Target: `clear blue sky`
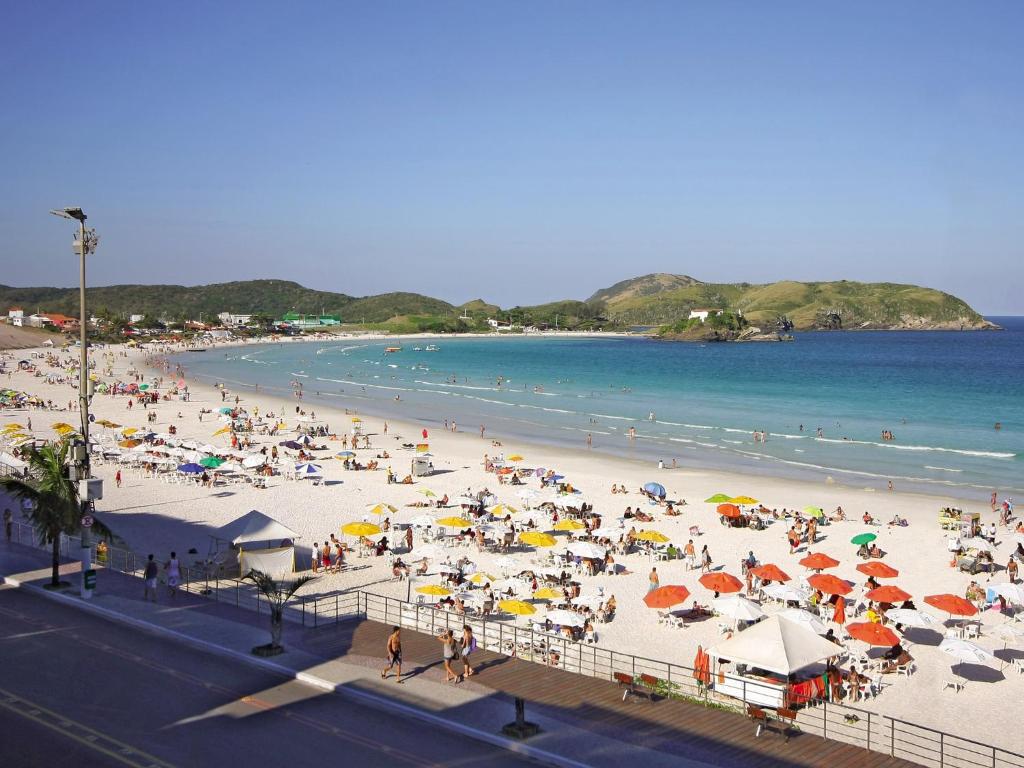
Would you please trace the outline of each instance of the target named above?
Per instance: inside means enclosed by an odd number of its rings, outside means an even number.
[[[587,295],[620,279],[655,271],[686,273],[705,280],[850,279],[916,282],[958,293],[985,313],[1024,313],[1024,2],[595,2],[277,2],[149,3],[7,3],[0,31],[0,232],[3,254],[0,284],[77,284],[68,224],[47,215],[49,207],[81,204],[103,236],[91,265],[90,282],[205,282],[273,276],[355,295],[413,289],[457,302],[479,297],[506,305]]]

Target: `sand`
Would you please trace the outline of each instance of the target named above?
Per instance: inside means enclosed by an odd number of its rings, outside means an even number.
[[[327,485],[273,477],[264,491],[240,484],[210,489],[161,483],[122,467],[123,487],[116,488],[113,480],[118,464],[98,465],[95,473],[107,481],[99,508],[104,520],[136,551],[165,557],[173,549],[182,554],[195,547],[201,559],[208,553],[209,533],[251,509],[260,509],[300,533],[301,563],[308,566],[308,546],[324,539],[346,522],[365,519],[370,503],[385,501],[399,508],[391,523],[401,523],[430,510],[405,506],[422,500],[421,487],[456,498],[469,489],[489,488],[503,502],[522,507],[518,487],[504,486],[482,468],[484,454],[524,455],[523,465],[556,468],[602,513],[613,519],[642,500],[636,489],[652,479],[666,486],[669,499],[686,499],[681,517],[666,517],[659,508],[643,505],[657,519],[641,526],[661,531],[680,547],[690,538],[689,527],[698,525],[697,549],[707,544],[717,567],[739,576],[741,558],[752,549],[762,563],[776,563],[793,578],[809,575],[797,562],[807,549],[790,556],[783,521],[761,531],[722,527],[714,506],[701,500],[719,492],[751,495],[773,509],[819,506],[830,512],[840,505],[853,520],[824,527],[816,548],[842,561],[832,572],[859,585],[864,582],[850,537],[865,530],[859,516],[866,510],[882,522],[897,514],[909,520],[909,527],[873,527],[887,562],[902,572],[891,582],[911,593],[919,607],[945,619],[923,604],[923,596],[947,591],[962,595],[971,577],[950,567],[945,534],[937,524],[937,512],[949,502],[941,497],[895,492],[872,492],[840,485],[681,469],[659,469],[649,463],[613,458],[584,449],[568,451],[515,442],[497,448],[474,432],[449,433],[427,425],[437,474],[410,486],[386,485],[385,472],[346,472],[336,459],[321,460]],[[1014,708],[994,706],[1024,696],[1024,675],[996,660],[960,693],[942,689],[942,680],[952,679],[951,658],[938,650],[939,636],[916,631],[913,649],[918,671],[911,677],[886,675],[883,695],[857,706],[1014,750],[1024,750],[1024,737],[1015,726]],[[714,619],[679,629],[662,626],[642,601],[652,563],[645,555],[615,558],[630,571],[627,575],[583,577],[583,594],[593,594],[599,585],[616,597],[620,611],[613,623],[597,625],[600,646],[690,666],[698,643],[706,647],[722,638]],[[91,406],[97,418],[162,432],[175,423],[179,436],[227,446],[225,438],[211,435],[221,424],[208,415],[200,423],[198,410],[222,406],[218,390],[190,380],[191,401],[174,400],[150,407],[158,413],[156,424],[148,424],[143,408],[126,409],[127,398],[96,395]],[[407,585],[393,580],[383,557],[354,561],[371,567],[322,577],[303,591],[308,594],[361,587],[373,592],[405,598]],[[361,462],[386,449],[399,476],[407,475],[411,453],[399,449],[402,442],[419,442],[422,425],[389,418],[386,437],[381,419],[364,416],[363,431],[371,436],[373,451],[359,450]],[[75,398],[74,389],[17,371],[4,377],[4,385],[64,403]],[[662,584],[683,584],[704,605],[712,598],[683,560],[656,563]],[[290,428],[295,426],[295,402],[248,391],[235,391],[243,407],[285,415]],[[0,411],[0,425],[31,416],[37,435],[51,437],[50,424],[59,420],[77,423],[76,413]],[[995,636],[991,629],[1008,618],[993,611],[985,611],[981,644],[1009,658],[1024,656]],[[341,410],[315,406],[317,418],[339,433],[350,428],[350,419]],[[117,349],[114,379],[123,378],[127,367],[144,365],[144,352]],[[995,562],[1005,564],[1014,545],[1012,530],[1000,529]],[[463,550],[485,571],[498,575],[493,555],[478,554],[475,548]],[[985,524],[997,517],[985,503],[967,509],[981,513]],[[531,550],[512,555],[527,566],[538,554]],[[610,494],[613,481],[629,489],[627,496]],[[267,446],[287,438],[256,437]],[[341,449],[340,441],[328,443],[331,455]],[[990,580],[1007,581],[1001,569]],[[986,574],[976,577],[984,586]]]

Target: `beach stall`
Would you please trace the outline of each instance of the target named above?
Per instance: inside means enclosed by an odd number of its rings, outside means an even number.
[[[819,636],[806,626],[777,615],[764,620],[708,649],[707,653],[714,662],[708,686],[716,693],[761,707],[786,708],[823,693],[820,663],[845,652],[842,647]]]
[[[276,577],[292,573],[295,569],[294,540],[299,537],[297,533],[270,517],[256,510],[252,511],[217,530],[212,536],[216,549],[221,552],[225,546],[236,552],[241,574],[246,574],[251,570],[258,570]]]

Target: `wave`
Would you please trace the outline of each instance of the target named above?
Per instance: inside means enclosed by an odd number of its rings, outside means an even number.
[[[1012,459],[1018,455],[1012,452],[1000,452],[950,448],[936,446],[902,445],[893,443],[857,440],[849,440],[830,438],[815,438],[815,442],[868,445],[881,448],[912,451],[932,451],[987,458]]]
[[[420,380],[414,380],[414,382],[422,385],[435,387],[452,388],[473,390],[480,391],[507,391],[505,388],[475,386],[463,384],[458,384],[426,381]]]
[[[308,378],[311,377],[307,374],[306,374],[299,372],[291,372],[291,375],[302,378]]]
[[[585,415],[587,415],[595,417],[612,419],[626,421],[637,421],[637,419],[629,417],[616,416],[612,415],[596,413],[589,413]]]
[[[924,465],[924,468],[934,470],[948,472],[957,473],[961,473],[965,470],[961,469],[958,469],[928,465]]]

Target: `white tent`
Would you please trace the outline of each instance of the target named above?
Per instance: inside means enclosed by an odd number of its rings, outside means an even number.
[[[28,467],[27,463],[8,453],[0,453],[0,464],[15,470],[23,470]]]
[[[270,542],[293,541],[298,538],[298,534],[272,518],[256,510],[253,510],[219,529],[214,535],[216,539],[229,542],[238,547],[240,571],[243,575],[254,569],[278,577],[294,572],[294,546],[268,546]],[[247,543],[255,546],[246,548]]]
[[[775,615],[708,649],[710,656],[784,675],[788,675],[807,666],[844,653],[842,647],[819,636],[804,626]]]

